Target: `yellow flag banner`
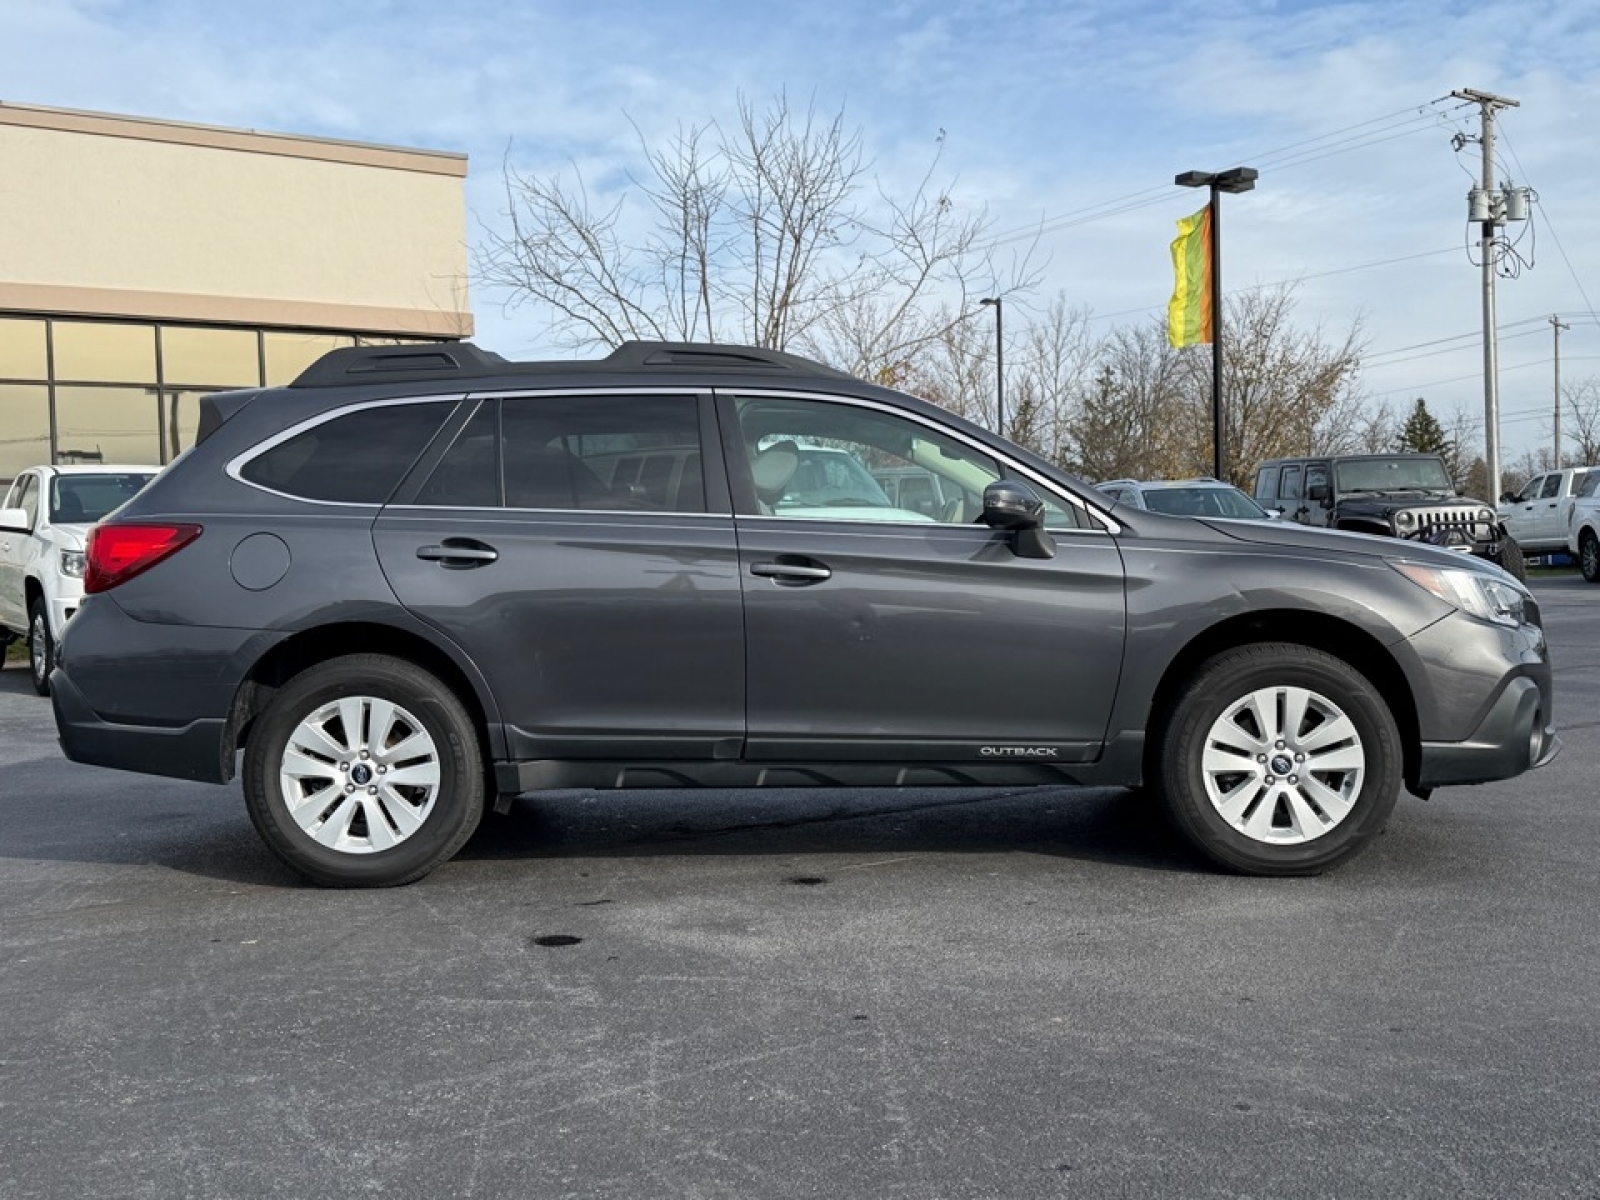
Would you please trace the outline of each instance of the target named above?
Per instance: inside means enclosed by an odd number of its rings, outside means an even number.
[[[1210,206],[1177,221],[1179,236],[1170,244],[1175,273],[1175,289],[1169,304],[1168,320],[1170,345],[1179,347],[1212,342],[1214,338],[1210,280],[1211,244]]]

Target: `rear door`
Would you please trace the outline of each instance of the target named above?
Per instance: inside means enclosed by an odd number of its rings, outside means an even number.
[[[987,762],[1023,756],[1059,763],[1089,761],[1100,753],[1119,679],[1126,626],[1122,562],[1114,540],[1064,498],[1053,511],[1059,551],[1052,559],[1023,559],[1011,552],[1006,535],[973,523],[978,513],[971,501],[942,519],[896,505],[881,493],[834,488],[824,501],[803,475],[805,453],[818,445],[848,458],[868,480],[871,467],[921,466],[950,479],[953,494],[980,496],[986,483],[1015,472],[975,445],[884,405],[850,399],[749,394],[719,397],[736,502],[748,667],[747,759],[770,761]],[[841,480],[851,475],[848,462],[835,472]]]
[[[379,559],[402,604],[461,646],[485,675],[501,710],[512,759],[584,759],[737,758],[744,727],[744,665],[737,555],[725,475],[716,454],[705,455],[705,426],[714,421],[708,396],[668,391],[510,395],[483,398],[435,467],[402,489],[373,528]]]

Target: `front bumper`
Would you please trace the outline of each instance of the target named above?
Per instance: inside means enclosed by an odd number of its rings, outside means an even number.
[[[1539,684],[1530,677],[1512,678],[1470,738],[1459,742],[1421,742],[1417,788],[1428,789],[1439,786],[1473,784],[1510,778],[1548,763],[1560,752],[1561,744],[1544,703]]]

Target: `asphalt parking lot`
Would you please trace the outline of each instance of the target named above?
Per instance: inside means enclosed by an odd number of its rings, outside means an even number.
[[[1195,861],[1128,792],[936,790],[564,794],[520,799],[511,815],[488,820],[459,858],[411,888],[346,894],[305,887],[258,844],[238,791],[83,768],[60,758],[49,709],[14,666],[0,682],[0,1197],[1118,1197],[1600,1196],[1600,805],[1600,590],[1564,576],[1534,582],[1555,651],[1564,754],[1546,770],[1506,783],[1403,798],[1386,833],[1366,855],[1324,879],[1265,881],[1217,875]]]

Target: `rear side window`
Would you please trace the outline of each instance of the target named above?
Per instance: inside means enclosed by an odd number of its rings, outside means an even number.
[[[381,405],[360,409],[320,423],[272,447],[247,462],[238,472],[244,480],[300,498],[333,502],[380,505],[385,502],[453,409],[453,402],[422,402]]]
[[[505,506],[512,508],[704,512],[706,508],[697,399],[692,396],[642,396],[527,397],[501,400],[501,470]]]
[[[1277,498],[1280,467],[1263,467],[1259,472],[1255,488],[1255,498],[1259,501],[1271,501]]]

